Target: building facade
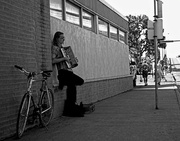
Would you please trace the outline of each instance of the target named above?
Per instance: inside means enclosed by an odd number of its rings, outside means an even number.
[[[0,84],[0,101],[1,99],[0,108],[1,112],[0,119],[0,140],[14,135],[16,130],[16,124],[18,109],[23,95],[26,89],[26,77],[14,68],[14,65],[19,65],[30,71],[39,71],[45,69],[52,69],[51,52],[51,43],[53,36],[56,31],[64,32],[66,38],[64,46],[71,46],[78,60],[78,67],[74,68],[73,71],[85,80],[85,85],[78,87],[78,91],[77,102],[89,103],[96,102],[123,92],[133,88],[132,77],[129,71],[129,48],[127,44],[128,28],[128,20],[115,10],[103,0],[21,0],[1,0],[0,3],[0,54],[0,66],[1,64],[0,75],[1,79]],[[61,91],[54,87],[52,81],[53,81],[51,77],[48,82],[51,87],[54,91],[55,101],[54,118],[61,116],[63,111],[64,101],[66,98],[66,87]],[[34,89],[35,94],[38,93],[38,84]]]

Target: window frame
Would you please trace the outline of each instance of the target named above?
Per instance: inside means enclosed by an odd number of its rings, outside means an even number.
[[[98,17],[98,22],[97,20],[98,25],[97,23],[98,28],[98,32],[101,36],[102,35],[106,37],[109,37],[109,23],[104,20],[103,19]],[[103,21],[101,22],[106,23],[107,27],[107,34],[103,34],[103,32],[104,31],[100,30],[99,25],[100,27],[99,21]]]
[[[82,27],[85,29],[92,31],[94,31],[94,15],[90,12],[84,9],[82,9]],[[85,13],[91,16],[92,17],[88,19],[91,21],[91,28],[90,28],[86,26],[84,26],[83,22],[85,18],[84,19],[83,13]]]
[[[55,8],[52,8],[51,5],[51,0],[50,1],[50,16],[53,17],[54,17],[58,19],[63,20],[63,0],[59,0],[60,3],[59,4],[61,5],[61,9],[53,7]],[[55,16],[51,14],[51,11],[55,12],[57,15],[57,13],[61,15],[62,16]],[[60,19],[60,17],[61,17],[61,18]]]
[[[119,29],[115,26],[111,24],[109,26],[109,30],[110,38],[116,40],[118,40],[118,31]],[[111,27],[115,29],[116,29],[116,37],[112,36],[113,32],[111,32]]]
[[[119,40],[121,42],[126,43],[126,33],[120,29],[119,28]],[[122,34],[120,34],[121,33],[125,34],[124,35],[123,37]]]
[[[65,21],[69,22],[69,23],[74,24],[74,25],[81,26],[81,7],[79,7],[73,3],[69,1],[66,1],[66,4],[65,4],[65,10],[64,10],[65,16],[66,18],[65,18]],[[79,13],[78,14],[72,13],[67,11],[67,4],[68,4],[74,7],[74,8],[77,8]],[[72,22],[67,20],[68,15],[70,15],[75,17],[78,17],[79,20],[78,20],[79,21],[79,24],[75,23],[75,22]],[[78,15],[79,14],[79,15]]]

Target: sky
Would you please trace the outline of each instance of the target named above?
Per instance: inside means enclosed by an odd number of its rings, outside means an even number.
[[[162,8],[163,8],[162,11],[163,18],[162,16],[163,23],[163,27],[164,31],[163,36],[166,36],[166,40],[180,40],[180,27],[179,29],[180,23],[180,0],[162,0],[163,3]],[[136,16],[141,15],[146,15],[150,18],[149,19],[153,21],[154,19],[154,0],[105,0],[105,1],[120,13],[125,16],[132,15]],[[168,59],[169,58],[174,58],[180,55],[180,42],[174,42],[170,43],[167,43],[166,51]]]

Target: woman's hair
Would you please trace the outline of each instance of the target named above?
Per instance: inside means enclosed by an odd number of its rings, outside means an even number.
[[[61,36],[59,35],[63,35],[65,33],[58,31],[54,34],[54,35],[52,44],[56,46],[58,45],[57,39]]]

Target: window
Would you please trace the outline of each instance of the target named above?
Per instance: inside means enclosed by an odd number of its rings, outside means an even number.
[[[62,19],[62,0],[50,0],[50,16],[60,19]]]
[[[108,24],[102,20],[98,19],[98,23],[99,33],[105,36],[108,36]]]
[[[87,12],[83,11],[82,14],[83,18],[81,19],[83,19],[82,23],[84,28],[91,30],[93,30],[93,15]]]
[[[118,35],[117,37],[118,34],[117,33],[118,29],[113,26],[110,25],[110,37],[113,39],[118,40]]]
[[[126,43],[125,42],[125,32],[124,32],[120,30],[119,31],[119,41]]]
[[[67,21],[74,24],[79,25],[80,25],[80,9],[74,5],[68,2],[66,4],[66,21]]]

